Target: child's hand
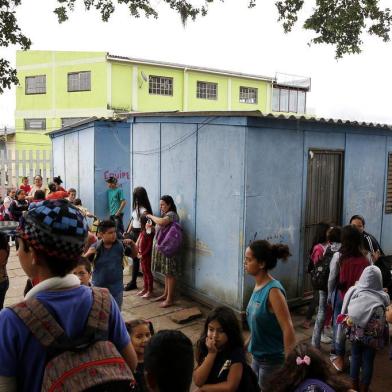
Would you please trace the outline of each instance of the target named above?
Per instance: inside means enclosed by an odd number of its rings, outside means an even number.
[[[137,256],[138,259],[141,259],[142,257],[141,253],[138,253]]]
[[[206,346],[208,350],[208,353],[215,354],[216,354],[218,350],[217,349],[216,345],[213,339],[208,337],[206,337]]]

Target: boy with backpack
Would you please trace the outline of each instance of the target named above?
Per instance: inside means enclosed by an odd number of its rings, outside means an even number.
[[[25,273],[32,279],[37,279],[41,282],[32,288],[21,303],[0,311],[0,391],[38,392],[42,390],[70,390],[77,392],[100,385],[105,385],[106,391],[122,391],[124,386],[128,388],[133,379],[131,370],[136,368],[137,358],[118,307],[107,291],[103,289],[91,288],[81,285],[78,278],[71,273],[75,267],[81,254],[88,231],[87,222],[79,211],[66,200],[49,200],[29,211],[22,218],[17,232],[18,256]]]
[[[124,256],[135,256],[137,252],[136,246],[132,240],[123,240],[124,243],[131,245],[124,248],[123,243],[117,239],[116,228],[115,222],[111,220],[104,220],[99,225],[98,230],[102,238],[94,243],[83,256],[88,258],[93,257],[93,269],[92,282],[95,287],[102,287],[107,288],[117,303],[118,307],[121,309],[123,298],[123,280]]]

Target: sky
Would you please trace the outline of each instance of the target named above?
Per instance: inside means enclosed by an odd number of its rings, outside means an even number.
[[[25,0],[16,12],[21,30],[32,40],[31,50],[103,51],[117,55],[216,68],[273,77],[277,72],[312,77],[312,87],[307,99],[308,112],[319,117],[336,118],[392,124],[391,96],[392,84],[392,43],[385,43],[374,37],[364,36],[363,52],[358,55],[350,55],[336,61],[333,47],[325,45],[308,45],[313,33],[301,29],[301,23],[310,12],[310,2],[300,15],[300,21],[291,33],[284,35],[282,25],[277,22],[278,15],[274,5],[275,0],[265,1],[260,0],[254,9],[247,9],[248,0],[226,0],[212,5],[207,16],[199,18],[196,22],[189,21],[185,27],[181,23],[180,17],[160,0],[150,0],[156,6],[160,15],[159,19],[131,18],[125,6],[119,6],[108,23],[103,23],[95,10],[86,12],[80,3],[70,15],[70,20],[60,25],[53,11],[57,4],[55,0]],[[14,125],[15,88],[0,96],[0,128]],[[14,64],[17,47],[0,48],[0,57],[5,57]]]

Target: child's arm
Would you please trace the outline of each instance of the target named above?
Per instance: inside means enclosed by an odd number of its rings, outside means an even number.
[[[83,257],[88,258],[94,254],[96,253],[96,248],[94,247],[90,247],[85,254],[82,255]]]
[[[131,369],[133,373],[136,369],[138,361],[137,360],[137,356],[134,348],[131,342],[129,342],[127,346],[122,350],[121,354],[125,360],[130,369]]]
[[[207,380],[212,368],[218,352],[214,341],[206,336],[206,341],[205,343],[208,350],[208,353],[201,364],[195,369],[193,375],[193,379],[196,385],[200,387],[205,384]]]
[[[198,392],[235,392],[238,388],[241,381],[242,376],[243,372],[243,364],[239,362],[231,365],[229,371],[228,376],[226,381],[216,384],[212,384],[204,385],[200,388],[199,388]]]

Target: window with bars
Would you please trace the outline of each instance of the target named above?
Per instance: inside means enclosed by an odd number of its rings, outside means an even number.
[[[173,78],[168,77],[156,76],[149,76],[149,94],[171,96],[173,95]]]
[[[25,130],[46,130],[46,119],[24,119],[24,126]]]
[[[258,90],[257,88],[253,88],[240,86],[240,94],[239,99],[240,103],[255,104],[257,104],[258,98]]]
[[[385,209],[385,213],[387,214],[391,214],[392,212],[392,153],[391,151],[388,155],[387,179],[386,192]]]
[[[91,71],[84,71],[82,72],[68,73],[68,92],[87,91],[91,91]]]
[[[197,81],[197,98],[203,99],[216,100],[217,100],[217,95],[218,87],[217,83],[207,82]]]
[[[37,76],[30,76],[25,78],[25,93],[26,95],[35,94],[46,94],[46,75],[41,75]]]
[[[302,90],[293,88],[274,87],[273,90],[272,107],[272,111],[281,112],[288,112],[301,114],[305,114],[306,108],[306,92]]]

